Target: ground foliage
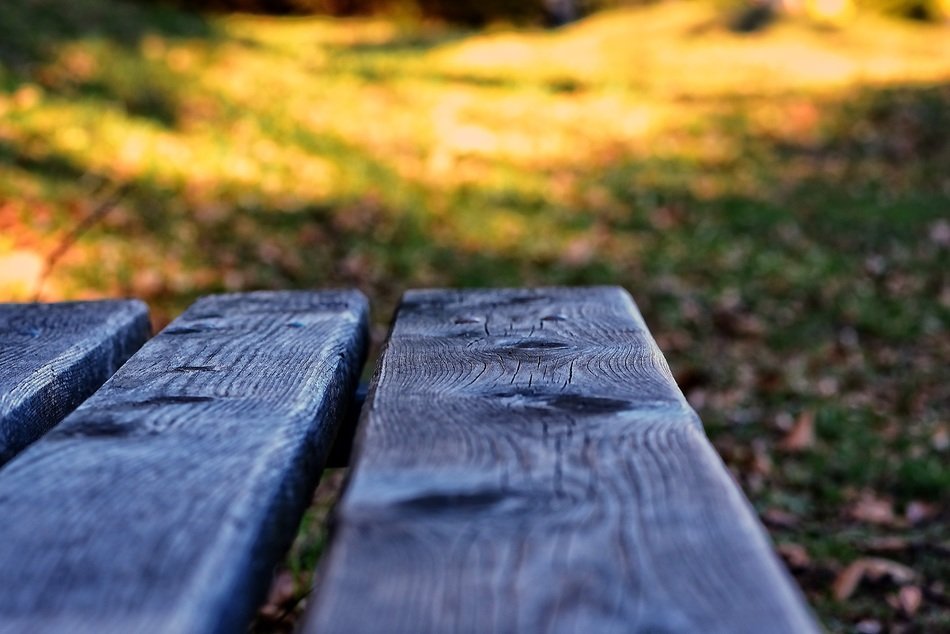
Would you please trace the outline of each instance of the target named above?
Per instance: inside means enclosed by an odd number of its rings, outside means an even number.
[[[269,15],[385,16],[395,18],[436,19],[471,25],[481,25],[494,21],[542,22],[545,12],[542,0],[525,0],[518,2],[498,0],[479,1],[475,0],[359,0],[201,0],[197,2],[190,0],[166,0],[164,4],[221,12],[242,12]]]
[[[474,26],[503,22],[522,24],[558,24],[608,9],[655,4],[662,0],[138,0],[142,2],[159,3],[187,8],[220,12],[242,12],[277,15],[383,16],[393,18],[435,19]],[[771,2],[756,0],[703,0],[716,8],[737,13],[744,24],[758,28],[768,23],[780,13],[808,13],[819,20],[837,23],[849,19],[855,9],[868,10],[909,19],[939,21],[950,19],[950,0],[783,0]]]
[[[386,21],[199,16],[160,6],[89,0],[25,0],[0,4],[0,294],[11,299],[132,295],[148,300],[160,327],[200,294],[244,289],[358,286],[374,299],[376,343],[401,292],[408,287],[620,283],[632,291],[715,445],[750,497],[813,605],[831,631],[942,632],[950,628],[949,387],[950,343],[950,38],[944,28],[864,17],[842,32],[786,20],[753,35],[736,35],[709,5],[683,3],[602,13],[555,32],[509,29],[486,32]],[[281,629],[301,609],[321,539],[314,509],[257,628]]]

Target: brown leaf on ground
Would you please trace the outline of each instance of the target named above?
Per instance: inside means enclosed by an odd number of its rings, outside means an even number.
[[[721,308],[713,311],[713,321],[718,331],[728,336],[736,338],[757,338],[762,336],[766,330],[765,324],[757,316],[741,312],[737,309]]]
[[[908,617],[912,617],[916,614],[920,607],[922,602],[922,592],[920,588],[916,586],[906,586],[901,588],[898,594],[898,601],[900,608]]]
[[[915,580],[917,576],[914,570],[902,564],[891,560],[878,558],[862,558],[853,562],[842,571],[835,580],[833,587],[833,595],[837,601],[844,601],[851,597],[863,580],[879,581],[887,577],[892,582],[898,585],[905,585]]]
[[[912,545],[904,537],[896,536],[884,536],[880,537],[871,538],[866,542],[865,546],[867,550],[878,552],[896,552],[908,550]]]
[[[762,516],[764,523],[771,527],[784,528],[791,528],[797,526],[800,521],[799,517],[785,510],[773,507],[765,510]]]
[[[260,608],[260,615],[269,618],[278,618],[282,614],[286,607],[295,597],[295,583],[293,575],[287,570],[278,573],[274,578],[271,586],[266,604]]]
[[[877,496],[873,491],[864,491],[859,498],[848,510],[848,515],[853,519],[861,522],[878,525],[892,525],[896,523],[897,519],[895,515],[893,501],[888,498]]]
[[[794,543],[784,543],[777,546],[778,552],[790,569],[797,570],[807,569],[811,565],[811,560],[806,548],[800,544]]]
[[[838,576],[835,581],[833,587],[833,593],[836,600],[840,601],[844,601],[851,597],[863,578],[865,571],[859,560],[846,567]]]
[[[814,413],[810,410],[805,410],[800,414],[791,430],[779,444],[779,448],[787,452],[799,452],[814,446],[815,442],[814,421]]]

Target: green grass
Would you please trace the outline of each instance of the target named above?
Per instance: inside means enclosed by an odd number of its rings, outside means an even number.
[[[735,35],[707,5],[680,3],[598,14],[568,29],[471,31],[383,21],[199,16],[144,4],[46,0],[0,5],[0,296],[12,299],[134,295],[147,300],[160,327],[200,294],[241,289],[358,286],[373,298],[376,344],[402,291],[411,287],[621,283],[633,293],[713,441],[780,543],[804,546],[810,563],[794,571],[830,631],[843,632],[872,617],[894,631],[940,632],[947,627],[950,591],[938,582],[950,578],[947,360],[950,356],[950,38],[945,28],[864,17],[840,32],[790,20],[751,36]],[[924,603],[912,616],[892,606],[895,586],[865,582],[847,601],[833,599],[834,578],[850,561],[869,555],[890,557],[917,570]],[[321,544],[320,512],[313,512],[288,563],[300,600]],[[44,261],[78,225],[105,205],[105,211],[38,284]],[[788,430],[801,418],[814,417],[814,442],[788,450]],[[869,497],[891,507],[893,519],[874,524],[854,510]],[[874,545],[881,536],[902,539],[906,547],[880,554]],[[930,511],[913,522],[904,516],[922,503]],[[795,521],[770,522],[780,512]]]

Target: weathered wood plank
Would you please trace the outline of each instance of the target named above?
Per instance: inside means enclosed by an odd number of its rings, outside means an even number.
[[[143,303],[131,299],[47,304],[0,304],[0,466],[59,422],[105,382],[149,336],[148,310]]]
[[[50,433],[22,453],[0,475],[0,632],[241,632],[267,588],[270,571],[292,539],[357,378],[366,348],[367,300],[357,291],[311,293],[265,292],[203,298],[148,343],[94,395]]]
[[[305,632],[689,632],[817,632],[817,626],[750,509],[707,440],[628,294],[617,288],[486,291],[417,291],[406,294],[368,395],[356,441],[355,464],[336,515],[334,536],[320,571]]]

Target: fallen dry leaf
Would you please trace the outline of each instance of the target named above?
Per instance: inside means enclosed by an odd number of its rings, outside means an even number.
[[[833,593],[836,600],[841,601],[847,600],[855,591],[863,578],[865,571],[859,560],[848,566],[839,574],[834,583],[833,589]]]
[[[722,300],[713,312],[713,322],[719,332],[731,337],[740,338],[756,338],[762,336],[767,330],[765,323],[755,315],[743,311],[740,301],[727,293],[727,297]]]
[[[898,536],[884,536],[869,539],[865,545],[868,550],[879,552],[893,552],[906,550],[912,546],[905,538]]]
[[[282,613],[285,607],[295,597],[295,584],[293,575],[287,570],[278,573],[273,579],[266,604],[260,608],[260,614],[265,617],[276,618]]]
[[[769,526],[781,528],[790,528],[798,525],[800,520],[797,516],[785,510],[773,507],[765,510],[762,516],[763,521]]]
[[[863,580],[878,581],[887,576],[893,583],[900,585],[910,584],[917,576],[914,570],[900,563],[890,560],[878,558],[862,558],[853,562],[842,571],[835,580],[833,587],[833,594],[836,600],[844,601],[850,598]]]
[[[855,520],[871,524],[882,525],[887,525],[894,524],[896,520],[893,505],[893,501],[884,497],[878,497],[873,491],[864,491],[859,499],[850,507],[848,512],[849,516]]]
[[[814,413],[810,410],[805,410],[800,414],[791,430],[779,444],[780,449],[789,452],[799,452],[812,447],[815,443],[814,422]]]
[[[778,545],[777,550],[790,569],[806,569],[811,563],[810,557],[805,547],[796,543],[785,543]]]
[[[910,617],[914,616],[921,606],[922,600],[922,592],[920,588],[916,586],[906,586],[900,589],[898,596],[898,600],[900,608],[906,615]]]

